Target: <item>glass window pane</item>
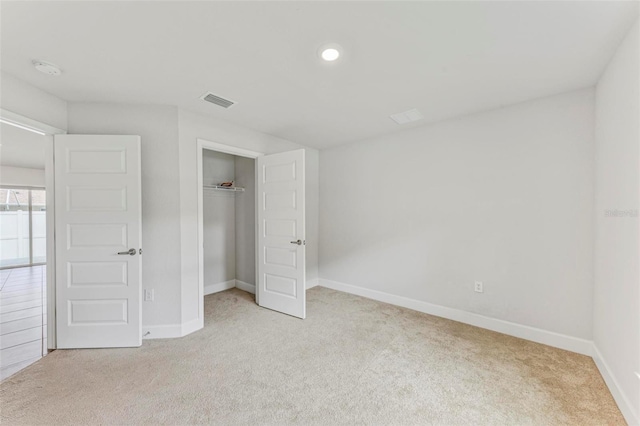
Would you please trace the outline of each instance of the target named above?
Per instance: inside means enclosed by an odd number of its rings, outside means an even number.
[[[0,192],[0,267],[20,265],[28,265],[30,260],[30,255],[29,250],[30,246],[28,198],[29,190],[25,189],[2,189]]]
[[[45,190],[32,190],[32,224],[33,246],[33,263],[42,263],[46,262],[46,194]]]

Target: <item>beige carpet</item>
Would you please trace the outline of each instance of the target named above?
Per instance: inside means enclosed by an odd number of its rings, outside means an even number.
[[[146,340],[139,349],[58,350],[0,384],[1,424],[271,424],[387,424],[398,425],[413,424],[586,425],[625,424],[622,417],[591,358],[324,288],[308,290],[308,318],[304,321],[257,307],[249,294],[235,289],[205,297],[206,324],[203,330],[178,340]]]

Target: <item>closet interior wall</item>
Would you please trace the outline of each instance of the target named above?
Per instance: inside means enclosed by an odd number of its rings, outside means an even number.
[[[209,294],[238,286],[245,290],[255,287],[255,164],[253,159],[207,150],[203,151],[203,181],[205,186],[203,211],[204,251],[204,293]],[[243,192],[208,189],[206,187],[230,180],[234,181],[236,186],[246,188]]]

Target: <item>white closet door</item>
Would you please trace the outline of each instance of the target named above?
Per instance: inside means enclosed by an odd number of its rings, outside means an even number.
[[[259,157],[257,161],[258,243],[258,269],[257,298],[260,306],[301,318],[305,318],[306,312],[305,283],[305,162],[304,149]]]

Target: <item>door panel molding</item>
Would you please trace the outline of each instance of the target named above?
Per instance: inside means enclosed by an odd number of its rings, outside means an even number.
[[[57,348],[69,348],[137,347],[141,345],[142,333],[142,305],[141,256],[138,251],[142,248],[141,228],[141,174],[140,137],[123,135],[60,135],[55,137],[54,145],[56,166],[55,173],[56,201],[55,220],[56,229],[60,231],[56,237],[56,290]],[[88,165],[68,164],[69,160],[79,161],[87,155]],[[127,254],[132,248],[134,255]]]
[[[258,277],[256,293],[259,297],[259,305],[263,307],[304,319],[306,315],[305,272],[305,150],[294,150],[258,158],[257,193],[260,201],[258,207]]]

